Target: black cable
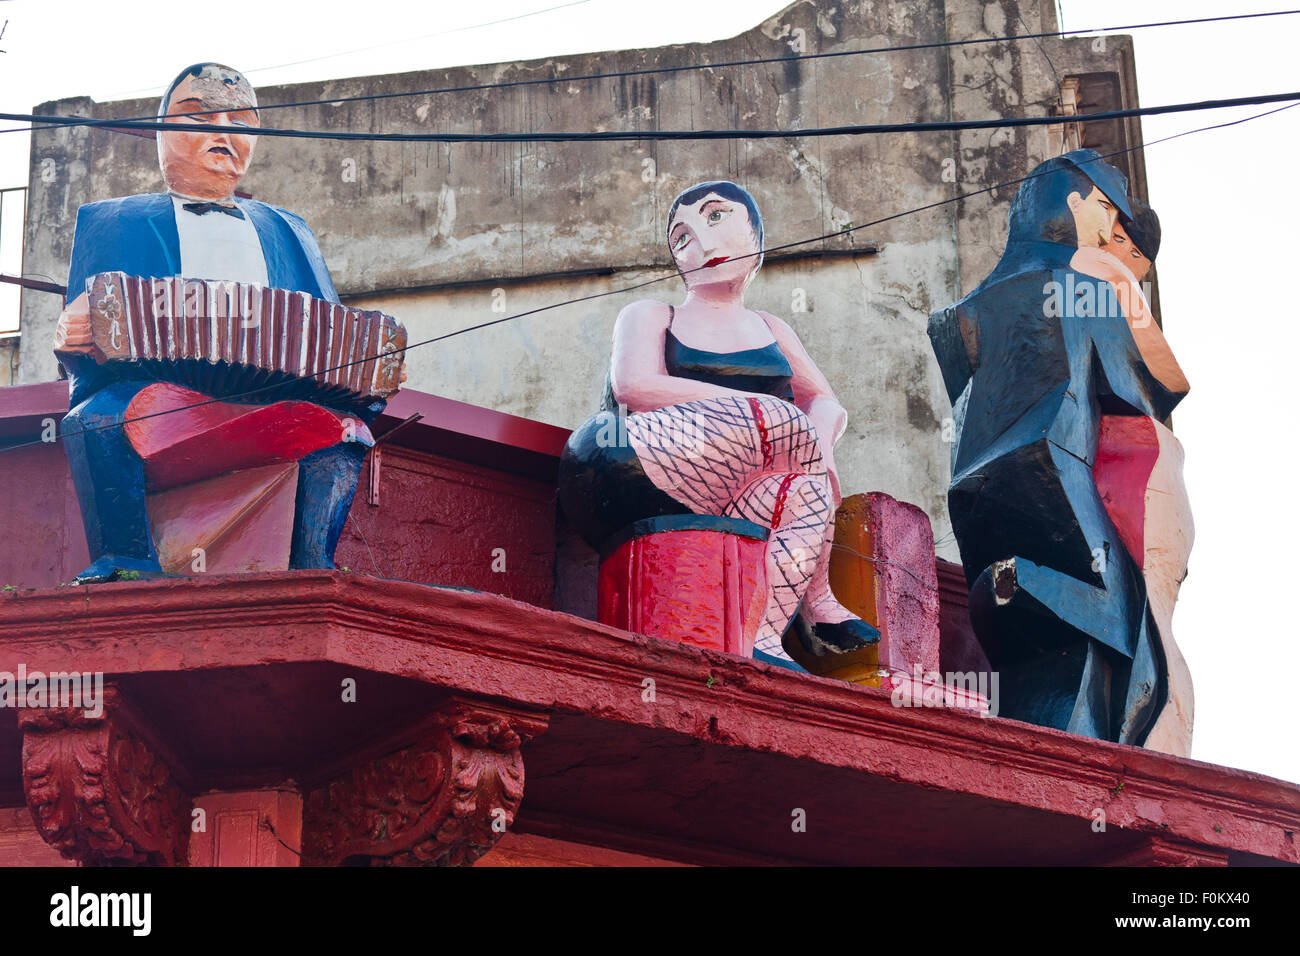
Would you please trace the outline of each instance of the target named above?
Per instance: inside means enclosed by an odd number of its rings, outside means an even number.
[[[1146,107],[1139,107],[1067,116],[1010,117],[991,120],[933,121],[779,130],[662,130],[583,132],[501,133],[371,133],[340,131],[336,132],[202,124],[203,131],[227,131],[233,134],[308,139],[379,142],[432,142],[455,143],[537,142],[751,140],[895,133],[948,132],[1080,123],[1300,100],[1300,91]],[[66,117],[0,113],[0,119],[39,121],[59,126],[88,125],[122,129],[196,131],[196,124],[152,121],[96,120],[92,122]]]
[[[291,852],[300,857],[302,856],[302,851],[291,846],[283,840],[275,829],[268,816],[260,819],[259,826],[268,830],[275,839],[284,847]]]
[[[1017,34],[995,37],[939,41],[898,46],[769,57],[611,72],[473,84],[424,90],[406,91],[260,105],[259,111],[297,107],[375,101],[404,97],[513,88],[517,87],[663,74],[843,57],[1028,40],[1116,32],[1292,15],[1300,13],[1299,9],[1152,22],[1056,32]],[[62,117],[66,122],[58,125],[106,125],[106,121],[82,117]],[[0,134],[37,130],[45,127],[31,125],[2,130]],[[147,116],[111,121],[112,126],[130,121],[145,121],[155,118],[155,113]],[[223,112],[219,109],[172,114],[176,116],[195,116]],[[36,120],[22,120],[31,123]]]
[[[1017,185],[1047,173],[1034,172],[1019,178],[1006,181],[824,235],[766,248],[745,256],[734,257],[738,261],[825,240],[925,211],[986,194],[1008,186]],[[628,286],[571,299],[467,327],[407,345],[402,351],[403,356],[413,349],[484,328],[558,308],[632,291],[706,268],[702,266],[682,273],[675,272]],[[234,401],[295,383],[277,383],[240,393],[210,398],[205,401],[81,430],[72,434],[83,434],[136,422],[214,403]],[[1193,134],[1237,125],[1288,110],[1300,105],[1292,104],[1250,116],[1181,132],[1154,140],[1150,143],[1127,147],[1099,156],[1105,159]],[[373,355],[316,373],[325,374],[361,363],[378,360],[381,356]],[[38,440],[0,448],[0,453],[50,443]]]

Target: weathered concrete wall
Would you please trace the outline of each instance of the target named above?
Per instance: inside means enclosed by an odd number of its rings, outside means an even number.
[[[682,188],[703,179],[732,178],[752,190],[763,211],[769,246],[826,234],[1019,176],[1056,151],[1050,133],[1041,129],[725,142],[546,144],[380,144],[262,139],[243,190],[303,215],[316,233],[341,293],[354,304],[383,308],[406,321],[414,341],[502,316],[492,303],[512,314],[672,273],[663,236],[667,206]],[[1086,40],[998,43],[591,81],[562,79],[587,74],[784,55],[881,47],[1055,29],[1053,0],[1022,3],[1023,26],[1012,0],[915,0],[891,3],[800,0],[750,31],[720,42],[261,89],[262,105],[557,76],[547,85],[265,111],[266,125],[384,132],[748,128],[789,128],[1043,114],[1058,100],[1053,71],[1131,71],[1127,41],[1111,37],[1099,52]],[[845,493],[877,489],[924,507],[933,519],[941,555],[956,557],[945,510],[949,450],[941,429],[950,412],[925,332],[929,312],[958,298],[988,272],[1001,252],[1011,188],[873,226],[802,251],[858,249],[858,255],[800,256],[768,262],[750,292],[750,304],[788,318],[835,387],[851,421],[837,453]],[[613,320],[621,306],[639,297],[676,301],[682,291],[676,276],[645,289],[557,309],[450,339],[409,354],[411,386],[565,426],[575,426],[595,408],[606,368]],[[66,277],[75,211],[84,201],[162,189],[152,138],[79,129],[34,133],[26,261],[30,272]],[[54,296],[27,292],[23,302],[22,382],[52,380],[57,368],[48,350],[59,305]],[[141,100],[100,105],[80,98],[41,105],[38,112],[120,117],[150,115],[156,104]]]
[[[17,379],[17,373],[20,356],[20,337],[15,334],[0,336],[0,388],[18,384]]]

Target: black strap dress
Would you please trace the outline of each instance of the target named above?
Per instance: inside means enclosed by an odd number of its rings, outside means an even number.
[[[558,487],[560,503],[566,516],[588,543],[598,550],[625,527],[639,520],[667,515],[692,513],[686,506],[656,487],[646,474],[627,440],[597,442],[597,435],[609,436],[618,425],[609,418],[619,410],[608,375],[602,410],[573,431],[561,457]],[[670,305],[670,322],[665,334],[665,367],[669,375],[701,381],[742,392],[772,395],[793,402],[792,369],[776,341],[760,348],[721,353],[697,349],[682,343],[671,331],[676,310]]]

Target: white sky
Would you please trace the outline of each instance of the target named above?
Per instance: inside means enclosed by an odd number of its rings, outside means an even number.
[[[1167,336],[1193,387],[1175,415],[1175,429],[1187,453],[1186,477],[1196,521],[1196,542],[1173,628],[1196,682],[1196,724],[1193,757],[1300,782],[1300,730],[1286,682],[1300,674],[1300,634],[1286,605],[1297,578],[1293,492],[1297,438],[1291,384],[1300,354],[1300,318],[1289,280],[1296,275],[1296,224],[1300,218],[1295,159],[1300,153],[1300,107],[1284,114],[1151,147],[1146,156],[1151,198],[1165,229],[1159,258],[1161,298]],[[649,6],[620,0],[587,0],[514,22],[464,29],[561,5],[568,0],[482,0],[465,6],[390,0],[304,5],[251,0],[187,4],[170,0],[0,0],[0,23],[9,20],[0,51],[0,112],[27,113],[39,102],[82,94],[101,101],[159,93],[178,68],[194,60],[228,61],[262,85],[718,39],[741,33],[787,5],[781,0],[658,0]],[[1164,28],[1134,33],[1141,101],[1150,105],[1296,90],[1300,16],[1224,24]],[[1263,0],[1242,4],[1194,0],[1062,0],[1065,30],[1284,8]],[[0,187],[26,184],[29,137],[24,133],[0,134]],[[1146,140],[1268,108],[1145,118]],[[16,301],[0,288],[0,330],[16,324]],[[15,228],[17,214],[7,207],[0,231]],[[3,272],[17,272],[17,262],[3,261]]]

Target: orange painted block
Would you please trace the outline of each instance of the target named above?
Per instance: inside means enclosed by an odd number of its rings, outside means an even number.
[[[817,676],[832,678],[868,686],[880,686],[882,674],[879,665],[879,645],[875,644],[848,654],[839,654],[830,660],[806,652],[792,632],[788,632],[782,644],[788,655],[804,669]]]
[[[835,535],[829,570],[829,583],[837,599],[848,609],[880,630],[881,639],[875,651],[879,665],[875,673],[867,673],[868,661],[853,662],[846,673],[825,674],[878,687],[883,672],[911,673],[917,665],[926,673],[939,670],[939,598],[933,534],[928,516],[919,508],[877,491],[845,498],[837,512]]]
[[[850,611],[869,624],[879,627],[876,590],[878,585],[874,557],[868,496],[859,494],[844,499],[836,514],[836,528],[829,569],[829,581],[835,597]]]

